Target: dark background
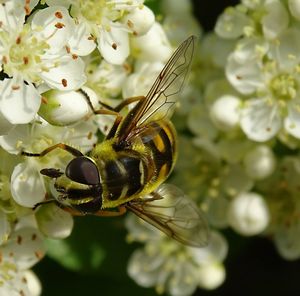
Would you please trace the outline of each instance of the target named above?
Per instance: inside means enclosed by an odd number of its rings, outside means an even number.
[[[126,231],[122,228],[123,218],[109,218],[85,217],[84,219],[76,217],[73,236],[79,236],[81,240],[80,252],[88,258],[90,244],[101,241],[109,251],[99,269],[91,271],[88,267],[79,272],[73,272],[65,269],[53,260],[46,258],[34,268],[42,282],[43,290],[42,296],[65,295],[79,296],[84,295],[129,295],[133,296],[142,295],[156,295],[154,289],[144,289],[137,286],[126,274],[127,261],[130,255],[137,245],[128,245],[125,241]],[[266,295],[285,296],[300,295],[300,260],[289,262],[282,259],[277,253],[272,242],[264,238],[242,238],[230,231],[226,231],[225,234],[230,243],[229,253],[225,263],[227,275],[226,281],[219,289],[212,291],[197,290],[194,295],[210,296],[237,295]],[[193,0],[195,14],[206,31],[212,30],[217,17],[227,6],[236,4],[238,1],[220,0],[201,1]]]

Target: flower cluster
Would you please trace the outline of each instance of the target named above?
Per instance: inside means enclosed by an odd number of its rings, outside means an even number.
[[[47,167],[63,172],[71,159],[70,153],[57,148],[41,157],[22,156],[24,151],[35,155],[58,143],[64,143],[85,153],[89,152],[112,125],[115,117],[111,115],[96,116],[93,111],[116,106],[126,98],[145,95],[175,48],[191,34],[198,37],[193,64],[173,119],[179,138],[179,158],[170,181],[182,189],[197,205],[206,217],[211,229],[209,245],[198,249],[182,245],[130,215],[125,219],[129,243],[134,241],[144,244],[132,254],[128,264],[128,274],[142,287],[155,287],[157,292],[178,296],[189,296],[199,287],[203,289],[215,289],[224,282],[226,275],[224,263],[230,245],[221,231],[229,227],[242,236],[260,235],[272,238],[281,256],[289,260],[300,258],[300,204],[299,200],[300,176],[299,148],[300,144],[300,54],[300,8],[298,0],[242,0],[237,6],[227,8],[217,20],[214,32],[204,33],[193,15],[191,1],[162,0],[160,10],[162,15],[158,16],[140,0],[42,0],[6,0],[0,6],[0,223],[0,295],[41,295],[41,284],[30,268],[45,255],[45,238],[64,239],[72,233],[73,217],[54,203],[35,206],[52,197],[53,183],[39,172]]]

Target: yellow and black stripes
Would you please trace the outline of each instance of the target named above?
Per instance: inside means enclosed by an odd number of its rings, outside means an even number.
[[[110,142],[109,148],[101,144],[97,148],[97,158],[96,162],[101,176],[101,184],[103,188],[102,199],[102,204],[103,208],[115,207],[123,204],[141,195],[148,194],[161,184],[168,176],[173,168],[176,158],[176,135],[175,130],[170,122],[163,121],[152,122],[142,128],[137,137],[125,147],[120,148],[112,142]]]
[[[150,128],[156,131],[152,137],[146,136],[145,139],[142,136],[142,141],[144,141],[144,145],[148,147],[151,152],[153,161],[155,168],[155,173],[154,180],[158,179],[161,182],[165,180],[173,168],[174,164],[176,160],[176,138],[175,130],[171,124],[172,123],[160,121],[159,123],[155,122],[149,124]]]

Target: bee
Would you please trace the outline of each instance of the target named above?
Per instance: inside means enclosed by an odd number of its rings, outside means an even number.
[[[64,172],[55,168],[46,168],[41,170],[41,174],[54,179],[54,198],[40,203],[38,205],[54,201],[58,206],[74,215],[118,216],[124,213],[128,210],[176,240],[186,245],[196,247],[204,246],[208,240],[208,229],[206,221],[195,203],[186,196],[183,192],[173,185],[163,184],[173,170],[177,155],[176,131],[170,119],[190,68],[194,50],[195,37],[191,36],[180,45],[170,58],[154,82],[147,95],[128,99],[115,108],[108,107],[96,111],[88,99],[89,105],[95,114],[112,114],[116,115],[115,121],[104,140],[96,145],[89,154],[85,155],[78,150],[63,143],[59,143],[49,147],[40,153],[21,152],[24,156],[41,157],[58,148],[67,151],[74,157],[67,165]],[[135,101],[135,106],[123,117],[120,113],[121,109]]]

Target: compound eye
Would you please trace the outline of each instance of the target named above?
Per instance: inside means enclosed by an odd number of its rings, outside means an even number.
[[[75,158],[74,159],[70,161],[66,168],[65,175],[73,181],[84,184],[91,185],[96,185],[100,183],[100,179],[99,174],[97,167],[94,162],[93,162],[88,158],[84,156],[79,157]]]

